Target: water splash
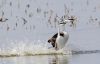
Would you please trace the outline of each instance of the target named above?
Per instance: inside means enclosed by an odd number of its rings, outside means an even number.
[[[48,48],[49,46],[47,42],[38,40],[39,41],[31,41],[25,40],[27,41],[8,41],[7,44],[4,44],[6,45],[1,48],[0,49],[0,57],[7,57],[20,56],[27,56],[40,55],[56,55],[54,54],[60,55],[62,55],[65,54],[63,55],[71,53],[71,51],[66,51],[63,49],[56,51],[55,49],[51,48],[50,49]]]
[[[51,45],[47,43],[47,42],[39,40],[30,41],[28,40],[16,41],[18,40],[13,41],[15,40],[7,40],[7,42],[3,44],[3,42],[0,46],[0,57],[13,57],[17,56],[15,57],[20,56],[28,56],[43,55],[69,55],[73,54],[71,55],[76,54],[89,54],[96,53],[100,53],[100,50],[70,50],[69,47],[66,47],[60,50],[57,51],[53,48],[49,46]]]

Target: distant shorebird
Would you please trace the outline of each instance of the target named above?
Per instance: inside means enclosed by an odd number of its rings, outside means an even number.
[[[23,22],[24,20],[23,24],[25,25],[28,21],[24,18],[22,17]]]
[[[51,44],[55,49],[56,50],[62,49],[64,47],[68,40],[69,36],[68,32],[65,31],[65,25],[67,22],[71,22],[73,20],[74,22],[74,19],[67,19],[69,20],[64,20],[64,21],[59,23],[59,25],[60,26],[60,24],[63,28],[61,32],[60,29],[60,27],[59,27],[58,28],[58,33],[57,33],[52,36],[53,37],[49,39],[48,42],[51,43]]]
[[[5,22],[9,19],[5,18],[0,17],[0,22]]]

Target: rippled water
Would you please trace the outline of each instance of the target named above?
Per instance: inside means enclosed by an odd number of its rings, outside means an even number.
[[[31,56],[26,56],[18,57],[14,57],[0,58],[0,64],[90,64],[88,63],[93,64],[99,64],[100,63],[99,58],[100,60],[100,54],[96,53],[97,54],[86,54],[72,55],[45,55]]]

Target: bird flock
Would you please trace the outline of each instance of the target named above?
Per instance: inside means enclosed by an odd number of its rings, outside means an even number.
[[[14,26],[10,26],[12,24],[9,24],[10,20],[12,23],[14,21],[11,21],[11,18],[11,17],[15,15],[12,14],[15,14],[13,10],[14,2],[14,1],[2,0],[0,4],[0,14],[1,12],[0,17],[0,27],[1,29],[4,25],[5,27],[4,22],[6,24],[6,28],[3,28],[7,30],[7,31],[12,30],[16,30],[20,23],[21,21],[23,27],[24,25],[25,28],[25,30],[30,29],[31,30],[35,30],[36,28],[35,22],[37,22],[37,21],[30,20],[35,18],[35,14],[37,14],[37,16],[41,15],[42,13],[43,17],[42,16],[41,21],[46,21],[46,24],[50,26],[51,27],[56,27],[56,25],[57,25],[59,21],[63,21],[65,19],[74,19],[74,22],[73,20],[69,26],[72,27],[76,27],[76,22],[79,21],[77,17],[74,15],[69,14],[71,13],[71,11],[75,10],[73,9],[69,9],[67,5],[65,4],[63,5],[64,9],[63,13],[64,11],[64,14],[62,16],[57,13],[52,9],[43,10],[40,5],[39,7],[37,3],[37,8],[33,8],[36,10],[34,11],[33,12],[31,8],[34,7],[30,4],[32,1],[33,0],[29,0],[30,2],[25,4],[24,9],[23,7],[24,11],[23,13],[26,15],[18,16],[16,14],[14,19],[15,19],[14,23],[15,21],[14,25],[15,25],[14,28],[15,29],[10,29]],[[99,27],[100,25],[100,20],[96,17],[90,16],[88,19],[88,20],[87,24],[94,23],[98,23]],[[10,14],[8,18],[6,15],[4,7],[5,8],[6,8],[6,5],[10,5],[8,6],[11,7],[11,16]],[[21,4],[20,0],[15,1],[19,3],[17,5],[18,10],[20,10],[22,5],[22,2]],[[49,2],[47,2],[46,1],[45,6],[47,6],[48,9],[49,5]],[[87,6],[89,6],[89,1],[87,0],[86,3]],[[94,8],[94,12],[96,12],[97,8],[95,6]],[[35,23],[30,24],[30,22],[34,22]],[[25,26],[26,25],[29,24],[31,25]],[[73,6],[73,2],[71,2],[72,4]],[[36,0],[33,1],[36,2]],[[21,13],[20,11],[19,15]]]

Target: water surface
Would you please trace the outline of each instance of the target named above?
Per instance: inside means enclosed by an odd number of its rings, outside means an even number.
[[[6,57],[0,58],[0,64],[100,64],[99,58],[100,60],[100,54],[98,53],[94,53],[96,54],[82,54],[68,55],[42,55],[32,56],[28,56],[14,57]]]

